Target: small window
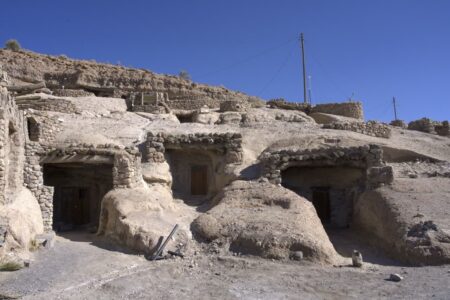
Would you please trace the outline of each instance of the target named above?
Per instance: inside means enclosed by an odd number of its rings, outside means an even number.
[[[39,131],[39,125],[35,119],[31,117],[27,118],[27,124],[28,136],[30,141],[38,141],[39,139],[40,132]]]
[[[9,136],[11,136],[15,133],[16,133],[17,130],[15,128],[12,122],[9,122],[9,126],[7,127],[9,127],[9,131],[7,132],[9,132]]]

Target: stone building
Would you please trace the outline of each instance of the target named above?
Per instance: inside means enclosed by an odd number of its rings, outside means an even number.
[[[233,179],[233,175],[227,172],[228,166],[242,163],[242,146],[241,148],[242,137],[239,133],[213,134],[204,133],[186,134],[166,134],[162,133],[154,134],[148,133],[144,157],[145,162],[163,163],[168,162],[173,179],[172,188],[175,196],[183,199],[187,201],[199,203],[212,198],[216,194]]]
[[[375,145],[367,145],[356,147],[347,147],[333,144],[336,141],[327,141],[331,144],[326,147],[315,149],[297,149],[283,148],[267,150],[260,156],[263,166],[263,176],[268,178],[270,182],[284,186],[311,201],[324,225],[331,227],[345,228],[351,224],[353,206],[360,194],[366,190],[376,188],[382,184],[388,184],[392,182],[393,178],[392,168],[383,164],[381,148]]]

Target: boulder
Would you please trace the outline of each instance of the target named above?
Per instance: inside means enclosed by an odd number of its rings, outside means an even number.
[[[161,183],[166,185],[170,187],[172,183],[172,176],[170,172],[170,168],[167,162],[163,162],[161,163],[144,163],[140,166],[142,166],[142,171],[143,179],[148,183]]]
[[[180,228],[176,233],[173,240],[169,242],[167,249],[179,243],[186,244],[190,236],[188,225],[183,223],[179,218],[172,197],[170,190],[164,185],[160,184],[154,184],[132,189],[115,189],[106,194],[102,201],[102,205],[98,235],[99,234],[140,253],[151,255],[156,251],[160,238],[165,237],[170,233],[175,224],[179,224]]]
[[[16,193],[13,201],[11,203],[0,208],[0,220],[2,220],[0,227],[1,240],[0,257],[5,256],[9,251],[22,252],[26,257],[26,254],[35,239],[36,235],[44,233],[43,222],[40,207],[37,200],[28,189],[23,188]]]

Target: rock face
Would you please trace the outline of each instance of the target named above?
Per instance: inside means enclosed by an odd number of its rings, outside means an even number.
[[[13,249],[25,252],[30,248],[32,242],[37,234],[43,233],[43,223],[41,213],[38,202],[28,189],[23,188],[17,193],[13,202],[0,208],[0,220],[2,220],[0,224],[0,258],[7,252]]]
[[[439,178],[420,179],[402,178],[396,180],[392,187],[386,186],[373,191],[369,191],[362,194],[355,206],[354,225],[363,230],[372,237],[372,241],[382,248],[393,257],[405,263],[416,265],[434,265],[450,263],[450,235],[448,218],[443,218],[438,214],[438,210],[448,211],[450,200],[447,184],[448,180]],[[412,197],[419,200],[412,207],[411,202]],[[382,222],[379,216],[384,216]]]
[[[210,241],[218,239],[228,239],[230,249],[235,252],[257,255],[268,258],[287,259],[297,251],[301,251],[306,259],[323,263],[332,263],[336,261],[337,255],[323,228],[311,203],[291,191],[284,188],[267,183],[240,181],[235,181],[220,194],[214,201],[218,204],[206,213],[197,218],[192,225],[194,231],[200,238]]]
[[[149,187],[145,186],[133,189],[117,189],[110,192],[105,196],[102,202],[102,210],[100,220],[100,225],[98,233],[107,237],[116,242],[140,253],[151,254],[156,251],[160,237],[167,236],[175,224],[180,223],[180,219],[172,202],[172,196],[169,190],[165,186],[158,184],[154,184]],[[175,242],[171,241],[169,248],[175,244],[181,243],[186,244],[190,236],[189,228],[182,226],[175,235]]]
[[[113,96],[119,98],[129,98],[131,94],[138,92],[166,92],[170,100],[168,105],[176,109],[199,108],[205,105],[218,108],[221,101],[230,100],[245,102],[260,103],[259,98],[251,97],[242,93],[232,91],[222,87],[215,87],[196,83],[176,76],[156,74],[146,70],[128,68],[116,65],[98,63],[90,61],[72,60],[62,56],[53,56],[43,55],[27,51],[12,51],[0,49],[0,62],[14,84],[44,82],[48,88],[57,90],[57,94],[61,94],[65,96],[84,95],[88,92],[93,93],[98,96]],[[61,92],[60,89],[71,89],[71,92]]]
[[[447,264],[449,257],[449,163],[448,138],[349,118],[362,116],[361,106],[357,102],[316,106],[276,101],[269,102],[271,107],[262,107],[258,99],[224,89],[197,84],[172,76],[157,75],[147,71],[23,52],[0,51],[0,60],[9,74],[0,69],[0,250],[26,250],[37,233],[65,228],[98,228],[99,234],[138,252],[150,254],[155,251],[161,236],[167,236],[176,223],[181,227],[168,249],[190,242],[199,247],[192,239],[191,232],[208,247],[222,246],[221,250],[279,259],[308,260],[331,264],[339,259],[320,221],[339,228],[353,227],[366,232],[379,246],[399,259],[412,264]],[[85,201],[87,209],[80,213],[66,202]],[[444,122],[434,130],[441,135],[448,135],[448,123]],[[319,123],[328,123],[340,130],[331,130]],[[317,123],[308,113],[314,108]],[[130,95],[135,109],[128,107]],[[139,111],[139,105],[148,107]]]

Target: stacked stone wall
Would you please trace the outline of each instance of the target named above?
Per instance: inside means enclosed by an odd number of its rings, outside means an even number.
[[[149,131],[147,139],[144,156],[144,160],[147,162],[154,162],[158,163],[166,161],[164,155],[166,149],[191,148],[196,148],[215,152],[224,156],[226,163],[230,164],[241,163],[243,155],[242,148],[242,135],[239,133],[207,133],[185,134],[176,135],[163,133],[154,134]]]
[[[165,107],[158,105],[134,105],[132,110],[136,112],[144,112],[157,114],[161,114],[166,113],[166,111]]]
[[[439,125],[435,126],[435,130],[438,135],[443,136],[450,136],[450,129],[449,122],[447,121],[443,121],[441,125]]]
[[[385,138],[390,138],[391,134],[391,129],[388,125],[374,121],[369,121],[367,122],[336,122],[328,124],[324,124],[323,127],[325,129],[346,130],[355,132],[371,136]]]
[[[30,109],[38,110],[43,111],[50,111],[66,113],[75,113],[79,111],[73,103],[67,100],[58,98],[42,98],[38,95],[26,95],[28,96],[23,96],[16,98],[16,102],[18,106],[21,110]]]
[[[363,120],[364,116],[362,104],[361,102],[346,102],[344,103],[336,103],[318,104],[313,107],[311,111],[312,113],[316,112],[320,113],[324,113],[337,115],[354,118]]]
[[[289,102],[285,100],[280,98],[281,99],[273,99],[266,102],[267,105],[272,108],[276,108],[290,110],[297,110],[302,111],[307,113],[310,111],[311,107],[312,106],[308,103],[298,102]]]
[[[199,109],[202,107],[206,106],[210,108],[219,108],[220,106],[221,101],[219,99],[197,98],[187,98],[185,99],[169,99],[169,101],[167,101],[167,105],[172,109],[189,110],[194,110]]]
[[[240,112],[245,112],[248,110],[250,106],[248,102],[238,101],[229,100],[225,101],[222,101],[220,104],[220,111],[223,112],[227,111]]]
[[[450,136],[449,122],[447,121],[440,122],[431,120],[428,118],[423,118],[418,120],[412,121],[408,124],[408,129],[411,130],[419,131],[427,133],[436,134],[443,136]]]
[[[65,148],[59,148],[49,145],[28,141],[26,147],[26,164],[24,170],[24,178],[25,186],[30,189],[37,199],[41,209],[45,229],[50,231],[52,227],[53,205],[53,199],[54,187],[44,185],[43,170],[44,163],[58,162],[58,159],[68,161],[75,156],[84,158],[103,157],[109,157],[113,163],[113,188],[131,188],[137,185],[141,182],[142,178],[140,162],[141,158],[140,152],[136,149],[127,148],[127,149],[109,144],[104,145],[78,144],[73,144]]]
[[[260,158],[263,168],[262,176],[266,178],[271,182],[275,184],[281,184],[281,172],[291,167],[351,167],[365,169],[367,172],[367,185],[373,187],[383,184],[391,183],[393,179],[393,172],[391,166],[385,166],[382,160],[383,153],[381,147],[377,145],[366,145],[358,147],[339,147],[339,146],[322,149],[293,150],[287,149],[276,150],[263,152]]]
[[[390,125],[395,127],[399,127],[404,129],[408,127],[407,126],[403,120],[394,120],[390,122]]]
[[[45,229],[50,231],[52,227],[53,205],[53,199],[54,187],[44,185],[43,170],[43,164],[45,162],[64,157],[69,159],[74,156],[84,157],[86,158],[98,156],[103,157],[109,157],[113,163],[113,182],[114,188],[119,188],[132,187],[138,184],[142,179],[140,164],[141,159],[140,152],[136,149],[124,148],[110,144],[101,145],[83,144],[71,144],[64,148],[61,148],[55,145],[55,137],[61,129],[59,125],[60,121],[58,117],[47,112],[41,111],[28,110],[24,112],[26,118],[32,118],[38,124],[38,139],[35,141],[30,140],[27,133],[27,126],[25,126],[25,133],[27,137],[25,147],[25,152],[24,181],[25,185],[34,195],[37,199],[41,209]]]
[[[23,116],[15,104],[13,99],[8,92],[6,88],[0,86],[0,204],[4,204],[12,201],[12,197],[7,197],[12,194],[13,194],[16,189],[22,186],[23,176],[22,170],[24,161],[24,139]]]
[[[53,95],[63,97],[81,97],[94,96],[95,94],[91,92],[86,91],[81,89],[53,89]]]

